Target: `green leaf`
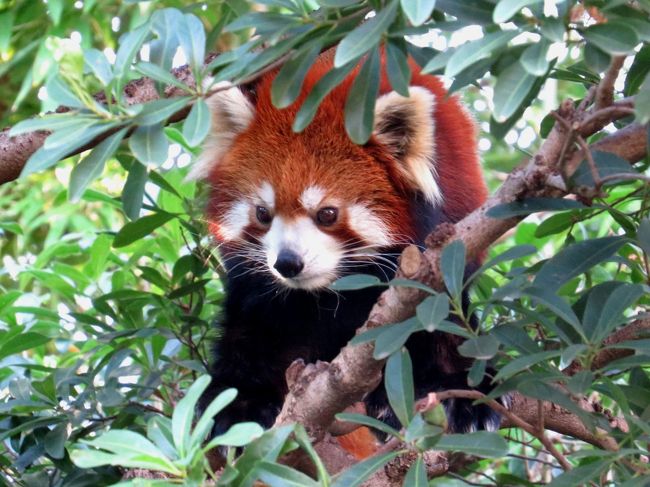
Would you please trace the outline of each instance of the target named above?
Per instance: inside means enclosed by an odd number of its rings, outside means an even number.
[[[401,8],[408,18],[412,25],[418,26],[427,21],[435,6],[435,0],[400,0]]]
[[[160,212],[142,217],[135,221],[130,222],[123,226],[117,234],[113,242],[113,247],[116,248],[123,247],[135,241],[148,235],[156,229],[175,217],[173,215],[168,213]]]
[[[379,90],[380,58],[378,50],[373,50],[364,63],[351,88],[346,100],[345,109],[345,124],[346,130],[352,141],[358,144],[363,144],[368,141],[372,133],[374,122],[375,104]]]
[[[550,359],[560,356],[562,352],[558,350],[552,350],[550,351],[544,351],[528,354],[512,359],[504,366],[500,369],[494,379],[495,381],[500,380],[504,380],[509,378],[517,373],[529,368],[541,362],[546,362]]]
[[[188,116],[184,122],[182,134],[189,145],[193,147],[198,146],[205,138],[209,132],[211,127],[211,117],[210,110],[206,103],[203,99],[199,98],[195,102],[192,107]]]
[[[51,78],[46,84],[46,88],[48,96],[51,100],[59,105],[74,108],[85,108],[85,105],[69,87],[67,83],[57,74]]]
[[[397,456],[400,452],[392,452],[381,455],[372,457],[356,464],[344,471],[336,475],[330,487],[355,487],[359,486],[371,475]]]
[[[416,462],[410,467],[405,476],[403,485],[409,487],[428,487],[427,473],[422,457],[418,455]]]
[[[180,81],[168,71],[153,63],[142,61],[135,66],[135,70],[147,77],[170,86],[175,86],[185,91],[189,91],[189,87]]]
[[[594,45],[589,43],[585,45],[584,52],[584,61],[589,68],[596,73],[604,72],[610,64],[611,60],[611,56]]]
[[[330,285],[330,288],[336,291],[353,290],[363,289],[380,285],[386,285],[380,279],[373,275],[361,274],[354,274],[341,277]]]
[[[373,353],[373,357],[377,360],[383,359],[396,352],[399,348],[403,346],[411,335],[420,328],[419,323],[416,318],[411,318],[403,322],[391,326],[387,326],[379,328],[381,331],[377,337],[375,343],[375,347]]]
[[[139,126],[129,139],[129,147],[134,156],[144,165],[160,166],[167,160],[168,154],[169,143],[164,133],[162,124]]]
[[[630,96],[636,94],[650,70],[650,44],[645,44],[636,55],[626,77],[624,91],[625,96]]]
[[[500,0],[493,11],[493,21],[496,23],[501,23],[506,22],[512,18],[517,13],[523,8],[532,5],[538,4],[543,2],[543,0]]]
[[[528,94],[535,83],[536,77],[528,73],[526,69],[519,62],[515,62],[499,74],[494,90],[494,110],[492,115],[496,121],[503,122],[515,113],[525,101]]]
[[[196,405],[201,395],[208,386],[211,380],[210,376],[205,375],[198,378],[187,391],[185,395],[177,404],[173,412],[171,425],[174,442],[181,458],[190,450],[190,433]]]
[[[237,395],[236,389],[230,388],[223,391],[217,395],[203,412],[195,427],[190,440],[190,444],[200,444],[205,438],[214,423],[213,418],[229,404],[234,400]]]
[[[93,117],[85,117],[74,112],[70,112],[62,114],[47,114],[41,117],[27,119],[19,122],[10,129],[9,134],[12,137],[39,130],[55,131],[69,128],[80,124],[80,118],[84,118],[84,122],[91,122],[97,120]]]
[[[408,352],[404,347],[399,351],[390,356],[386,363],[385,370],[385,387],[389,402],[391,407],[403,426],[408,425],[414,415],[414,396],[413,373],[411,360]]]
[[[399,431],[384,423],[372,417],[356,413],[340,413],[336,415],[336,419],[340,421],[355,423],[369,427],[383,432],[391,436],[399,437],[400,435]]]
[[[590,26],[582,32],[583,37],[590,43],[602,50],[613,55],[620,55],[627,54],[633,51],[639,41],[638,35],[634,29],[622,21],[611,20],[605,23],[601,23]]]
[[[552,292],[571,279],[587,271],[597,264],[609,258],[616,253],[621,246],[629,241],[624,237],[613,236],[577,242],[565,248],[544,264],[533,281],[535,287]]]
[[[84,55],[85,63],[90,69],[95,76],[105,87],[109,85],[113,78],[113,74],[112,67],[104,53],[96,49],[86,49]]]
[[[462,241],[456,240],[446,246],[442,251],[440,261],[440,267],[446,287],[452,297],[456,299],[460,296],[463,286],[463,278],[465,266],[465,247]]]
[[[284,425],[267,431],[259,438],[247,447],[237,461],[237,468],[241,475],[237,479],[232,487],[240,487],[238,486],[250,487],[256,479],[257,472],[254,467],[260,460],[275,461],[283,450],[289,436],[294,430],[294,425]]]
[[[50,341],[50,337],[45,336],[34,332],[23,332],[4,341],[0,347],[0,359],[4,358],[11,355],[17,355],[23,351],[32,349],[42,345]]]
[[[129,71],[132,62],[144,43],[149,34],[149,23],[147,22],[135,29],[123,35],[120,40],[120,45],[117,51],[113,69],[115,78],[124,78]]]
[[[610,176],[616,174],[625,174],[634,173],[634,170],[630,167],[630,163],[612,153],[597,151],[592,151],[592,157],[599,177]],[[594,180],[588,162],[584,159],[571,177],[573,184],[580,186],[594,186]]]
[[[486,458],[495,458],[504,457],[508,452],[508,444],[501,436],[496,433],[482,431],[472,433],[445,435],[437,442],[435,446],[436,450],[453,451],[463,452],[464,454],[473,455]]]
[[[487,212],[488,217],[502,219],[520,216],[528,215],[535,212],[560,211],[586,208],[583,204],[578,201],[558,198],[529,198],[499,205],[490,208]]]
[[[449,298],[444,294],[436,294],[436,295],[428,297],[417,306],[416,311],[416,316],[426,331],[433,332],[441,321],[445,319],[449,314]]]
[[[364,54],[376,46],[395,18],[398,4],[397,0],[390,0],[382,10],[378,11],[375,16],[364,22],[349,33],[344,37],[337,47],[334,62],[335,68],[340,68],[352,61],[356,60]]]
[[[406,46],[406,42],[402,39],[389,39],[385,47],[386,57],[386,71],[391,85],[395,91],[405,97],[409,97],[409,88],[411,77],[411,73],[408,61],[408,52]]]
[[[148,179],[148,172],[146,167],[135,160],[130,167],[126,181],[121,196],[122,205],[124,212],[130,220],[135,220],[139,217],[142,206],[146,183]]]
[[[635,284],[622,283],[613,289],[607,289],[607,293],[600,293],[596,291],[597,287],[590,293],[585,310],[585,328],[589,337],[593,343],[598,343],[604,339],[616,326],[627,321],[627,318],[623,314],[625,310],[631,306],[642,296],[647,295],[647,288],[641,285]]]
[[[550,310],[556,315],[572,326],[579,336],[585,339],[584,331],[577,316],[566,301],[555,294],[553,290],[545,287],[538,287],[537,286],[525,288],[525,293],[531,296],[535,302],[542,304]]]
[[[191,99],[190,97],[173,97],[171,98],[155,100],[142,105],[142,109],[132,121],[140,126],[154,125],[162,122],[177,112],[181,110],[188,104]]]
[[[320,53],[323,45],[321,39],[309,46],[305,46],[300,50],[288,61],[284,64],[273,81],[271,92],[272,103],[279,108],[286,108],[294,102],[300,93],[301,88],[305,77],[310,68]]]
[[[650,122],[650,76],[647,76],[645,81],[642,85],[637,95],[636,94],[635,104],[636,118],[638,123],[644,124]]]
[[[206,38],[203,24],[199,18],[192,14],[185,14],[182,21],[177,27],[177,35],[180,45],[192,67],[193,72],[196,76],[202,69],[205,57],[205,50]]]
[[[303,473],[285,465],[263,461],[258,464],[256,468],[258,472],[260,480],[271,487],[318,487],[320,484]]]
[[[223,434],[212,438],[208,444],[203,448],[206,452],[217,446],[222,446],[241,447],[246,445],[258,438],[264,433],[264,429],[259,424],[252,422],[242,422],[232,426]]]
[[[539,224],[534,233],[535,237],[542,238],[551,235],[557,234],[571,227],[577,221],[576,213],[570,212],[564,212],[549,217]]]
[[[530,75],[537,76],[544,76],[548,70],[550,64],[546,57],[551,43],[543,38],[538,42],[533,44],[526,48],[522,54],[520,61],[524,68]]]
[[[143,436],[131,431],[115,429],[109,431],[94,439],[85,441],[88,445],[114,453],[111,455],[101,452],[86,450],[82,453],[74,454],[82,450],[73,451],[73,460],[77,465],[92,465],[97,466],[107,464],[145,468],[167,472],[176,475],[182,474],[171,461],[151,442]]]
[[[519,34],[519,30],[511,31],[500,31],[487,34],[482,38],[477,40],[468,42],[460,46],[453,54],[446,64],[445,73],[445,77],[453,77],[471,65],[487,57],[504,46],[512,39]]]
[[[638,244],[646,254],[646,255],[650,257],[650,218],[647,217],[640,220],[639,227],[638,226],[636,241],[637,239]]]
[[[355,67],[356,63],[352,62],[340,68],[335,68],[331,70],[326,74],[316,83],[307,97],[296,115],[292,128],[294,132],[301,132],[310,124],[317,112],[318,107],[327,94],[344,80],[350,72]]]
[[[100,143],[83,159],[74,167],[71,173],[68,194],[69,198],[71,202],[77,202],[85,190],[88,185],[102,173],[106,162],[116,151],[126,134],[127,129],[123,128]]]
[[[574,487],[580,485],[586,485],[596,478],[608,467],[607,463],[598,461],[585,465],[579,466],[556,477],[553,480],[548,486],[551,487]]]
[[[65,443],[68,437],[67,432],[68,423],[60,423],[45,435],[43,443],[47,454],[56,459],[62,459],[65,455]]]
[[[458,351],[462,356],[476,358],[476,359],[485,360],[492,358],[498,352],[499,346],[499,342],[493,335],[482,335],[467,340],[458,347]]]
[[[528,256],[537,252],[537,248],[532,245],[517,245],[519,246],[511,247],[481,266],[473,275],[472,278],[477,275],[479,275],[487,270],[504,262],[521,258]]]

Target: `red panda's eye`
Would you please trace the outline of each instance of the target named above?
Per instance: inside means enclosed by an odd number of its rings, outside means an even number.
[[[321,208],[317,213],[316,218],[318,224],[325,226],[329,226],[335,223],[337,219],[338,215],[338,209],[331,207]]]
[[[270,224],[273,218],[269,210],[265,207],[261,206],[257,206],[256,209],[256,216],[259,222],[265,225],[266,225]]]

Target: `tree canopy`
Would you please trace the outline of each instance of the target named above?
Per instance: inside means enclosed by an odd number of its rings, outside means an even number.
[[[0,0],[0,128],[0,294],[0,481],[5,485],[198,485],[251,486],[257,479],[271,486],[438,485],[645,485],[650,471],[650,260],[650,75],[650,4],[649,0],[555,1],[529,0],[296,0],[120,1]],[[280,109],[297,100],[305,74],[320,53],[335,48],[334,66],[303,102],[292,127],[298,132],[307,127],[324,96],[358,66],[359,72],[345,108],[346,131],[355,143],[364,144],[371,135],[381,49],[385,53],[390,84],[397,93],[408,94],[410,56],[425,72],[442,76],[451,93],[461,96],[477,120],[482,160],[492,195],[485,205],[456,224],[433,233],[423,252],[411,246],[403,253],[397,277],[387,285],[363,275],[346,276],[334,284],[336,290],[380,286],[387,288],[360,333],[331,364],[291,367],[289,395],[275,427],[267,431],[253,423],[242,423],[205,443],[213,418],[237,393],[225,390],[199,419],[194,407],[208,380],[209,344],[218,337],[211,324],[223,301],[222,265],[204,227],[205,186],[184,179],[211,126],[206,98],[229,83],[246,84],[276,69],[272,102]],[[489,363],[496,371],[491,395],[465,390],[440,391],[416,402],[409,357],[403,346],[410,333],[425,329],[463,336],[460,354],[473,359],[468,385],[481,383]],[[499,432],[445,433],[440,401],[463,397],[485,402],[504,416]],[[354,423],[374,427],[390,437],[375,456],[360,462],[343,456],[329,435]],[[384,367],[389,399],[403,426],[399,431],[364,415],[342,411],[366,394]],[[215,473],[205,453],[217,445],[228,452],[226,466]],[[465,264],[488,250],[483,266],[464,281]],[[467,325],[470,312],[478,318],[478,329],[448,320],[450,312]],[[467,312],[460,301],[467,288],[473,302]]]

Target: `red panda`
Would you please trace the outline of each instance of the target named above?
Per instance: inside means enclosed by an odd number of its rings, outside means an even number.
[[[292,106],[281,110],[273,107],[270,94],[275,72],[264,75],[253,87],[233,87],[211,96],[212,132],[190,177],[205,179],[211,188],[207,211],[209,229],[217,243],[227,271],[226,298],[218,324],[222,333],[216,344],[211,374],[214,380],[202,401],[207,404],[218,392],[230,386],[239,389],[238,399],[216,418],[215,433],[238,421],[256,421],[267,427],[272,425],[286,394],[284,371],[293,360],[301,358],[308,362],[332,360],[363,323],[382,289],[375,288],[335,293],[327,287],[340,276],[353,273],[373,274],[386,281],[392,277],[400,250],[408,243],[422,244],[427,234],[440,223],[457,221],[482,204],[487,194],[478,159],[474,122],[456,97],[448,96],[439,78],[421,74],[417,66],[411,62],[412,80],[408,98],[391,91],[383,58],[380,92],[376,102],[373,135],[365,145],[357,145],[348,138],[344,125],[344,107],[356,71],[324,98],[311,124],[301,134],[291,131],[295,115],[310,90],[332,66],[332,53],[322,54],[307,75],[300,96]],[[452,388],[467,388],[466,371],[471,362],[457,354],[457,338],[423,331],[413,335],[407,344],[414,366],[416,394],[421,397],[430,391]],[[487,407],[456,400],[446,403],[450,429],[457,432],[496,427],[498,419]],[[368,413],[396,427],[398,422],[388,404],[382,385],[365,399]]]

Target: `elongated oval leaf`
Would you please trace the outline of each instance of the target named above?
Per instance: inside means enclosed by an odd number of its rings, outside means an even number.
[[[390,405],[403,426],[407,426],[413,417],[414,413],[414,391],[412,363],[408,351],[404,348],[389,357],[385,369],[385,385],[386,391]]]
[[[360,57],[378,44],[382,36],[389,28],[395,18],[397,10],[397,0],[390,0],[388,4],[373,17],[363,23],[348,34],[343,39],[339,44],[336,51],[334,62],[334,67],[339,68]]]
[[[317,111],[319,105],[329,92],[342,82],[345,78],[356,65],[354,62],[348,64],[339,68],[335,68],[331,70],[316,83],[302,105],[295,118],[292,128],[294,132],[300,132],[306,128],[313,119]]]
[[[272,103],[279,108],[284,108],[292,104],[298,96],[304,79],[309,69],[322,49],[322,43],[320,40],[312,46],[301,50],[288,61],[283,66],[275,78],[272,85],[271,94]]]
[[[550,64],[546,57],[551,43],[544,38],[543,38],[538,42],[533,44],[526,48],[522,54],[520,61],[527,72],[533,76],[543,76],[547,71]]]
[[[198,146],[205,138],[209,132],[211,127],[211,119],[210,110],[204,100],[200,98],[195,101],[195,102],[188,116],[183,124],[183,136],[189,145],[193,147]]]
[[[135,220],[140,216],[146,183],[148,179],[148,172],[146,167],[135,160],[130,169],[122,193],[121,199],[124,212],[130,220]]]
[[[458,347],[458,352],[465,357],[470,357],[482,360],[486,360],[492,358],[497,352],[499,348],[499,341],[492,335],[482,335],[467,340]]]
[[[382,455],[373,457],[358,463],[341,473],[335,476],[331,487],[356,487],[360,485],[371,475],[382,467],[391,460],[397,456],[400,452],[391,452]]]
[[[171,214],[161,212],[145,216],[135,221],[127,223],[124,227],[122,227],[113,240],[113,247],[116,248],[122,247],[130,244],[154,231],[157,228],[165,224],[175,216]]]
[[[428,487],[427,473],[422,457],[419,455],[416,461],[409,469],[407,473],[404,478],[403,486],[414,487]]]
[[[515,62],[500,74],[496,83],[494,91],[494,107],[493,116],[496,121],[503,122],[515,113],[525,101],[528,95],[535,83],[536,77],[528,73],[526,69],[518,62]]]
[[[210,376],[205,375],[198,378],[192,385],[181,400],[177,404],[173,411],[171,427],[174,440],[177,449],[181,457],[189,450],[190,444],[190,436],[192,421],[196,405],[201,395],[209,384],[211,380]],[[134,222],[126,225],[130,225],[138,222]]]
[[[435,448],[441,450],[462,452],[465,454],[474,455],[487,458],[496,458],[504,456],[508,453],[508,446],[505,440],[499,435],[495,433],[483,431],[473,433],[445,435],[436,443]]]
[[[624,237],[612,236],[602,238],[583,241],[575,243],[564,249],[544,264],[535,278],[534,283],[535,287],[551,290],[557,289],[572,278],[585,272],[595,265],[615,254],[621,246],[629,241]]]
[[[366,60],[355,80],[351,88],[345,104],[345,124],[346,130],[352,141],[358,144],[363,144],[368,141],[372,133],[374,121],[375,104],[379,88],[379,70],[380,66],[378,50],[374,50]]]
[[[138,127],[129,140],[129,147],[134,156],[144,165],[160,166],[167,160],[169,143],[164,133],[162,124],[145,126]]]
[[[408,53],[404,39],[389,39],[386,45],[386,69],[390,83],[394,90],[403,96],[409,97],[409,88],[411,77],[411,73],[408,61]]]
[[[541,0],[500,0],[493,11],[493,19],[495,23],[507,22],[511,18],[524,7],[544,2]]]
[[[499,205],[489,209],[487,215],[492,218],[508,218],[527,215],[532,213],[544,211],[561,211],[586,208],[583,204],[578,201],[558,198],[529,198]]]
[[[417,306],[416,311],[417,318],[425,329],[430,332],[434,331],[437,325],[449,315],[449,298],[444,294],[439,294],[428,297]]]
[[[377,337],[373,353],[373,357],[378,360],[383,359],[394,353],[405,344],[411,334],[418,330],[419,326],[419,321],[413,317],[403,322],[392,326],[379,328],[382,330]],[[371,331],[365,333],[370,333]]]
[[[89,184],[102,173],[104,167],[106,162],[115,152],[126,134],[127,129],[123,128],[100,143],[81,161],[72,170],[68,192],[69,199],[74,202],[79,200],[84,191]]]
[[[418,26],[424,23],[430,16],[435,6],[435,0],[400,0],[401,8],[408,18],[412,25]]]
[[[455,298],[459,297],[461,293],[463,285],[463,278],[465,266],[465,247],[461,240],[456,240],[445,247],[441,253],[440,266],[445,284],[451,296]]]
[[[507,44],[512,39],[520,33],[517,29],[513,31],[499,31],[485,35],[483,38],[465,43],[456,50],[446,64],[445,76],[452,77],[478,61],[490,55]]]
[[[186,106],[189,102],[191,98],[189,97],[173,97],[175,98],[161,99],[147,103],[142,106],[142,109],[134,119],[135,123],[142,126],[151,125],[163,122],[172,115]]]
[[[620,55],[627,54],[633,51],[639,41],[638,35],[634,29],[621,21],[610,21],[593,25],[584,30],[582,34],[586,40],[602,50],[613,55]]]
[[[268,462],[260,462],[257,468],[259,475],[259,479],[266,485],[273,487],[318,487],[320,484],[303,473],[285,465]]]

